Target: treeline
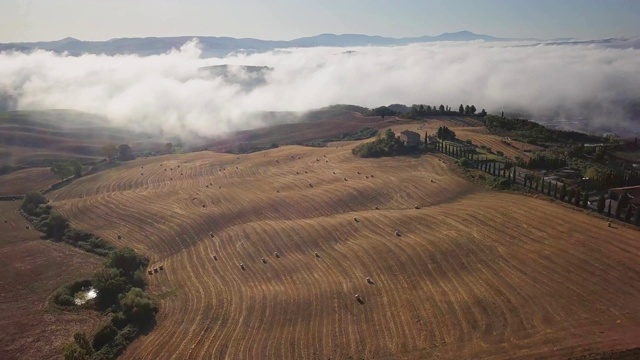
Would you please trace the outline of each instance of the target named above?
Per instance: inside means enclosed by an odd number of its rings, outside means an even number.
[[[103,269],[94,275],[91,280],[82,280],[61,288],[54,294],[53,301],[58,306],[74,306],[73,295],[84,287],[93,286],[97,293],[94,306],[110,315],[110,321],[94,335],[91,340],[83,333],[74,334],[74,342],[66,345],[64,351],[64,358],[76,360],[87,359],[115,359],[138,334],[153,325],[158,308],[154,301],[146,292],[145,270],[149,260],[129,248],[116,249],[101,238],[92,234],[71,227],[67,219],[52,209],[47,199],[38,193],[30,193],[25,196],[21,209],[22,214],[32,223],[34,227],[44,233],[43,238],[64,242],[95,254],[106,257]]]
[[[493,134],[503,135],[507,133],[515,134],[524,141],[532,144],[541,143],[562,143],[566,142],[585,143],[599,143],[607,140],[600,137],[573,131],[567,131],[550,129],[542,125],[535,122],[523,119],[513,118],[507,118],[491,115],[484,117],[485,125]]]
[[[588,190],[583,189],[579,186],[569,187],[564,183],[544,179],[529,173],[525,173],[511,162],[501,163],[487,160],[475,155],[470,149],[460,145],[443,142],[436,142],[435,149],[457,159],[458,164],[467,168],[476,168],[497,178],[491,187],[502,189],[509,189],[516,185],[522,189],[541,193],[553,198],[585,209],[589,209],[589,195]],[[636,226],[640,226],[640,207],[634,207],[627,192],[623,192],[615,209],[612,209],[611,200],[606,210],[607,217],[611,217],[613,212],[614,218],[629,223],[633,222]],[[597,202],[596,211],[602,214],[605,210],[605,198],[603,193]]]
[[[363,112],[364,115],[371,116],[379,116],[383,117],[390,116],[401,116],[408,119],[418,119],[429,116],[458,116],[462,115],[467,116],[484,116],[488,113],[483,109],[479,114],[475,106],[476,105],[462,105],[456,110],[452,109],[450,106],[442,104],[438,106],[435,105],[415,104],[410,107],[407,107],[403,105],[396,104],[389,106],[382,106]]]
[[[558,157],[549,156],[542,154],[538,154],[538,155],[531,157],[526,161],[520,158],[517,158],[517,166],[528,169],[552,169],[550,170],[559,169],[565,167],[568,165],[567,159]]]
[[[590,179],[593,188],[599,190],[604,190],[612,188],[632,186],[636,186],[640,185],[640,171],[611,170],[609,171],[600,173]]]
[[[395,134],[391,129],[388,129],[383,136],[378,138],[372,142],[363,143],[353,148],[352,153],[360,157],[367,158],[372,158],[402,155],[408,153],[409,151],[404,144]]]
[[[450,106],[442,104],[438,106],[434,106],[421,104],[414,104],[409,112],[403,116],[410,119],[419,119],[428,116],[456,116],[463,115],[472,116],[476,115],[481,116],[485,116],[487,112],[483,109],[478,115],[475,105],[465,105],[467,106],[460,105],[457,111],[452,109]]]
[[[58,213],[53,211],[46,198],[38,193],[30,193],[26,195],[21,208],[23,214],[33,225],[38,230],[44,233],[44,238],[60,242],[64,242],[88,252],[103,256],[107,256],[115,249],[101,238],[77,229],[72,229],[69,225],[68,220]]]

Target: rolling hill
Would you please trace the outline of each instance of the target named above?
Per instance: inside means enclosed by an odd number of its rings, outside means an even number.
[[[290,146],[239,156],[208,151],[135,160],[113,170],[84,177],[50,194],[51,204],[71,220],[74,227],[93,232],[120,246],[130,246],[150,257],[153,267],[163,263],[166,271],[149,276],[150,290],[160,301],[161,309],[155,329],[132,344],[122,357],[132,359],[183,358],[377,359],[470,358],[510,359],[517,358],[567,358],[640,347],[640,247],[638,231],[625,227],[608,227],[605,220],[540,199],[491,191],[460,178],[447,159],[439,155],[361,160],[350,153],[355,142],[340,142],[325,148]],[[450,127],[464,127],[473,134],[470,120],[450,121]],[[420,128],[417,124],[393,124],[394,130]]]

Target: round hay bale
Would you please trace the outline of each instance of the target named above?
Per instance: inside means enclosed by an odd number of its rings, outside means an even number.
[[[153,271],[152,270],[148,270],[148,275],[152,275],[153,273]]]
[[[370,175],[371,178],[374,178],[374,175]]]
[[[336,174],[335,170],[334,172],[333,170],[333,174]]]
[[[122,239],[122,235],[120,234],[118,234],[117,237],[118,239]]]
[[[262,263],[266,264],[267,262],[265,258],[263,256],[261,259]]]
[[[157,267],[153,269],[154,273],[158,273],[158,268]]]
[[[357,173],[357,174],[361,174],[358,170]]]
[[[357,217],[354,217],[354,221],[356,222],[360,222],[359,221]]]
[[[612,223],[610,221],[607,223],[608,227],[612,227]]]
[[[400,232],[399,231],[395,231],[395,236],[399,236],[397,237],[401,236]]]
[[[379,210],[379,207],[377,206],[374,207],[375,210]]]
[[[345,176],[344,181],[348,181],[348,180]]]
[[[305,171],[305,174],[308,174],[308,171]]]
[[[309,185],[310,187],[314,187],[313,186],[310,182]]]
[[[318,252],[314,252],[314,254],[316,258],[320,258],[320,256]]]
[[[365,176],[366,179],[369,179],[369,176]]]
[[[278,252],[274,252],[274,256],[277,258],[280,258],[280,254]]]
[[[30,229],[30,226],[27,225],[26,228],[27,230]]]
[[[206,208],[206,205],[204,204],[201,206],[204,208]]]
[[[420,209],[420,206],[419,205],[415,205],[414,209],[415,208],[416,209]]]
[[[366,277],[366,282],[370,284],[374,284],[373,280],[369,277]]]
[[[163,265],[159,265],[159,270],[163,271],[164,270],[164,266]]]
[[[213,258],[216,262],[218,259],[217,255],[213,255]]]

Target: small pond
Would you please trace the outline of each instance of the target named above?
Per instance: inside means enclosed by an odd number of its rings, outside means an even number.
[[[77,305],[81,305],[85,304],[88,300],[94,299],[97,295],[97,291],[92,287],[86,287],[81,290],[74,295],[74,303]]]

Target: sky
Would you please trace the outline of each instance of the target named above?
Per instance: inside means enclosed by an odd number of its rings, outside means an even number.
[[[567,37],[581,39],[640,36],[640,0],[394,0],[157,0],[0,0],[0,42],[48,41],[71,37],[83,40],[105,40],[122,37],[183,36],[181,35],[249,37],[264,39],[285,40],[325,33],[355,33],[396,37],[431,35],[466,30],[482,34],[505,37],[550,39]]]

